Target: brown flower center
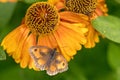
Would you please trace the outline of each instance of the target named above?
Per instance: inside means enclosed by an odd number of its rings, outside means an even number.
[[[27,11],[25,17],[25,24],[30,28],[31,32],[35,33],[37,35],[41,35],[48,34],[54,31],[58,22],[59,18],[58,13],[55,7],[54,6],[49,4],[45,2],[40,2],[36,3],[30,6]]]
[[[95,8],[96,10],[97,0],[65,0],[66,9],[69,11],[75,12],[78,13],[83,13],[81,14],[90,15],[93,11],[94,13]]]

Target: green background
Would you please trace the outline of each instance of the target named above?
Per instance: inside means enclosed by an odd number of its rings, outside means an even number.
[[[100,38],[100,42],[96,44],[97,45],[93,48],[89,49],[83,48],[82,50],[78,51],[77,55],[74,56],[74,59],[69,62],[69,67],[68,71],[65,72],[52,77],[47,75],[45,71],[37,71],[31,70],[27,68],[24,69],[20,68],[19,64],[15,63],[13,59],[9,56],[2,50],[2,46],[0,49],[0,80],[120,80],[120,18],[120,1],[118,0],[106,0],[109,10],[109,12],[108,12],[110,16],[106,17],[101,17],[93,21],[92,22],[94,26],[94,28],[104,35],[105,35],[106,38]],[[25,1],[20,1],[16,3],[0,3],[0,43],[5,36],[6,35],[15,28],[20,25],[21,21],[25,14],[26,10],[29,6],[30,4],[41,0],[23,0]],[[6,58],[5,55],[5,53],[6,54]]]

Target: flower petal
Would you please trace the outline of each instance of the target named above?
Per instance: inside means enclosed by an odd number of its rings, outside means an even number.
[[[78,23],[76,22],[81,23],[79,22],[83,23],[87,23],[88,22],[85,22],[89,20],[87,16],[83,14],[80,14],[67,11],[65,11],[60,13],[59,12],[61,20],[71,22],[73,22]]]

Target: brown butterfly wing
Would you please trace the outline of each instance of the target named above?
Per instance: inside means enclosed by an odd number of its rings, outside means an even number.
[[[30,55],[34,61],[35,64],[37,68],[39,68],[41,70],[46,70],[48,61],[49,61],[50,56],[50,52],[54,51],[53,50],[45,46],[32,46],[30,49]]]
[[[59,54],[61,53],[56,52],[55,54],[56,54],[54,57],[54,58],[51,62],[47,70],[47,74],[51,76],[56,75],[58,73],[60,73],[66,71],[68,68],[68,62],[66,60],[63,56],[64,55]]]

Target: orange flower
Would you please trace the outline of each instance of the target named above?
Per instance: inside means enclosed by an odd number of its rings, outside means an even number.
[[[58,9],[64,9],[64,13],[66,11],[70,11],[77,14],[83,14],[88,15],[86,16],[90,19],[88,20],[89,24],[87,25],[88,31],[86,35],[87,41],[87,42],[84,46],[87,48],[91,48],[95,46],[96,45],[94,44],[99,42],[99,34],[100,36],[99,32],[96,31],[93,27],[91,23],[91,20],[95,19],[100,16],[105,16],[107,15],[107,11],[108,11],[107,7],[105,3],[105,0],[86,0],[88,1],[82,0],[48,0],[48,2],[53,3],[56,7],[57,5]],[[62,5],[59,5],[60,4]]]
[[[90,25],[89,23],[88,28],[89,29],[86,37],[87,37],[87,43],[85,45],[86,48],[90,48],[95,46],[96,45],[94,44],[99,42],[99,37],[100,33],[95,30],[92,25],[90,21]],[[105,0],[97,0],[98,3],[97,3],[95,11],[91,14],[90,19],[91,20],[95,19],[100,16],[107,16],[108,8],[107,10],[107,5],[105,4]]]
[[[24,19],[23,20],[21,25],[11,32],[3,39],[2,44],[1,44],[8,54],[14,58],[15,62],[20,63],[20,65],[23,69],[24,68],[28,66],[30,69],[32,68],[36,70],[37,70],[34,63],[33,62],[32,58],[30,57],[29,48],[32,46],[40,45],[49,47],[53,49],[53,48],[57,48],[57,49],[66,59],[68,62],[76,53],[76,51],[81,49],[83,44],[84,45],[85,45],[87,41],[85,36],[88,30],[86,26],[87,24],[88,26],[88,18],[86,15],[73,13],[68,11],[62,12],[57,13],[59,9],[53,6],[53,5],[46,2],[39,2],[30,6],[27,11]]]

